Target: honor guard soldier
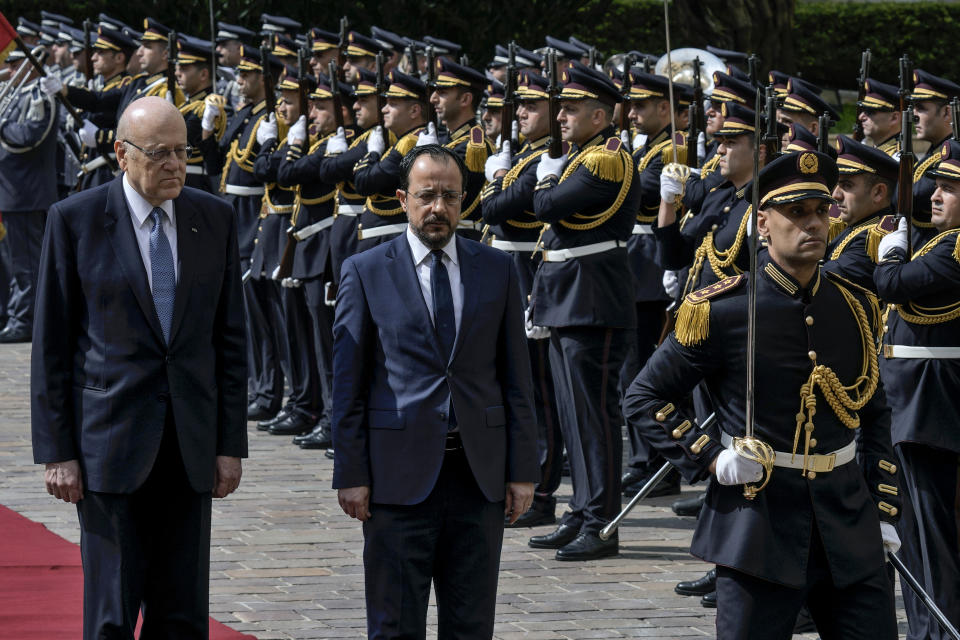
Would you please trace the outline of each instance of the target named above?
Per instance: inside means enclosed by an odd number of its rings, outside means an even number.
[[[481,192],[485,184],[484,168],[487,158],[494,151],[492,142],[486,136],[482,126],[477,123],[476,117],[482,93],[487,81],[480,72],[442,57],[435,61],[435,83],[430,89],[430,99],[441,123],[447,131],[439,136],[439,143],[452,150],[463,159],[467,168],[467,181],[461,204],[461,217],[457,232],[471,239],[478,240],[482,237]],[[431,142],[425,137],[423,144]]]
[[[625,413],[688,481],[710,480],[691,549],[695,556],[717,564],[717,638],[723,640],[734,638],[790,639],[800,606],[806,601],[823,638],[894,639],[897,628],[892,586],[885,570],[885,549],[894,550],[899,545],[893,525],[899,513],[898,476],[889,431],[889,413],[878,377],[874,332],[878,314],[876,299],[868,292],[818,267],[826,246],[831,191],[837,180],[836,164],[827,154],[805,152],[782,156],[760,171],[758,231],[770,249],[758,256],[756,273],[731,277],[686,296],[678,314],[677,326],[631,385],[625,400]],[[716,408],[720,434],[698,430],[693,416],[681,408],[685,395],[704,381]],[[756,357],[755,410],[747,411],[745,349]],[[747,345],[749,280],[755,276],[757,320],[754,345]],[[764,451],[762,464],[743,445]]]
[[[148,96],[164,97],[178,107],[186,101],[182,92],[175,84],[171,92],[169,77],[176,71],[169,66],[169,47],[177,44],[169,42],[170,29],[152,18],[144,18],[144,32],[139,38],[139,47],[136,54],[140,65],[141,73],[135,76],[126,89],[120,108],[120,114],[129,103],[138,98]]]
[[[180,106],[187,128],[187,143],[195,152],[186,160],[186,185],[212,193],[219,191],[219,175],[211,176],[207,173],[203,156],[201,152],[203,128],[202,121],[206,105],[206,99],[212,92],[212,86],[210,58],[210,42],[181,34],[178,39],[178,48],[176,74],[178,84],[186,96],[186,101]],[[221,109],[214,122],[214,137],[219,140],[225,133],[227,121],[226,109]]]
[[[803,88],[808,92],[819,96],[823,93],[821,88],[800,78],[793,77],[788,74],[779,71],[773,70],[768,73],[768,81],[773,87],[778,101],[783,101],[791,92],[789,88],[791,79],[794,81],[792,85]]]
[[[794,122],[800,123],[814,135],[819,135],[819,117],[824,114],[828,115],[832,123],[840,120],[839,112],[821,98],[819,88],[795,78],[790,78],[787,83],[786,94],[778,105],[777,118],[779,122],[788,125]]]
[[[506,76],[506,71],[510,58],[510,53],[508,47],[498,44],[496,44],[493,60],[487,66],[487,70],[498,83],[504,83]],[[514,55],[515,66],[518,72],[529,70],[540,73],[543,62],[543,56],[536,53],[520,47],[516,47]]]
[[[485,232],[491,245],[512,255],[518,273],[520,288],[526,302],[530,297],[540,255],[534,253],[544,225],[535,215],[533,199],[537,181],[536,172],[540,157],[547,152],[550,131],[547,80],[535,71],[522,71],[514,97],[518,104],[517,119],[520,134],[526,139],[517,154],[511,157],[511,143],[506,141],[501,152],[490,157],[486,163],[486,177],[489,182],[483,191],[483,219],[490,226]],[[528,346],[534,379],[534,404],[537,415],[540,481],[535,490],[531,508],[509,527],[529,527],[555,523],[556,491],[560,487],[563,462],[563,440],[557,413],[556,398],[546,336],[528,335]]]
[[[21,16],[18,19],[16,29],[17,33],[28,47],[34,47],[39,43],[41,30],[39,25]]]
[[[960,462],[960,435],[954,419],[960,412],[960,226],[960,142],[950,139],[934,152],[941,158],[926,174],[934,183],[931,224],[937,234],[924,245],[916,245],[912,258],[907,252],[906,220],[879,243],[881,261],[873,275],[881,298],[893,305],[887,316],[881,371],[893,417],[893,440],[902,460],[904,507],[899,529],[904,544],[900,552],[903,562],[950,621],[960,620],[960,562],[957,475]],[[948,638],[913,591],[902,589],[909,626],[908,638]]]
[[[461,45],[451,41],[432,36],[426,36],[422,39],[425,45],[432,47],[437,56],[445,56],[449,58],[459,58],[462,49]]]
[[[244,99],[236,80],[237,68],[242,58],[242,46],[256,47],[257,34],[252,31],[241,26],[218,22],[215,40],[218,59],[217,63],[218,75],[215,93],[223,97],[231,112],[239,111],[244,105]]]
[[[869,138],[877,148],[893,157],[899,157],[900,149],[901,114],[898,107],[898,87],[869,78],[865,82],[865,91],[864,99],[856,104],[859,109],[858,120],[862,125],[865,136]]]
[[[63,69],[61,80],[64,85],[83,87],[87,86],[86,72],[82,65],[84,49],[84,38],[82,30],[74,28],[64,23],[60,28],[59,36],[67,48],[70,56],[70,64]]]
[[[283,36],[293,39],[302,28],[301,23],[288,17],[271,15],[264,13],[261,16],[261,30],[260,34],[263,39],[263,44],[272,44],[277,36]]]
[[[563,62],[562,66],[566,66],[575,61],[579,62],[585,66],[588,62],[589,52],[582,47],[552,36],[547,35],[545,39],[546,48],[554,50],[557,53],[558,63]]]
[[[379,127],[366,138],[367,154],[355,165],[353,182],[358,193],[366,196],[365,206],[359,218],[357,252],[359,252],[391,239],[407,229],[406,215],[397,198],[396,192],[400,185],[400,162],[405,154],[416,145],[425,129],[427,90],[425,83],[395,69],[389,73],[389,87],[385,94],[387,101],[383,109],[384,128]],[[387,148],[384,133],[389,130],[396,138],[396,143]]]
[[[914,87],[910,99],[916,121],[915,130],[916,137],[930,143],[928,150],[924,157],[919,159],[914,169],[913,184],[913,248],[920,247],[937,234],[931,220],[931,197],[936,187],[935,180],[925,174],[940,160],[939,154],[947,140],[952,139],[952,116],[949,101],[954,97],[960,96],[960,86],[946,79],[934,76],[920,69],[915,69],[913,75]]]
[[[296,242],[290,275],[284,282],[286,325],[291,350],[302,350],[305,354],[314,356],[314,376],[317,380],[317,422],[312,432],[294,440],[302,449],[324,449],[331,446],[332,339],[333,308],[326,303],[326,283],[330,281],[330,233],[337,204],[337,182],[317,180],[321,165],[330,160],[325,154],[326,147],[336,129],[333,95],[328,77],[324,74],[317,74],[317,87],[309,94],[311,123],[317,134],[315,139],[293,139],[277,172],[278,185],[295,188],[294,212],[291,218],[292,233]]]
[[[344,76],[347,83],[355,84],[360,80],[356,69],[363,68],[371,71],[375,71],[377,53],[382,52],[384,48],[379,45],[375,40],[356,31],[351,31],[348,35],[348,45],[345,53]]]
[[[845,227],[836,237],[831,239],[827,248],[824,270],[835,273],[876,294],[873,275],[878,259],[878,244],[887,233],[881,226],[882,218],[893,213],[892,200],[899,170],[899,163],[880,149],[866,146],[840,134],[837,139],[837,163],[839,174],[838,183],[832,194],[840,211],[840,219]]]
[[[389,73],[392,69],[397,68],[403,56],[405,50],[408,44],[406,39],[391,31],[375,26],[371,26],[371,36],[377,43],[380,48],[384,53],[384,73]]]
[[[528,315],[531,333],[547,327],[550,333],[550,356],[562,433],[570,464],[574,496],[556,531],[529,539],[530,547],[556,549],[558,560],[589,560],[618,554],[618,540],[601,541],[598,533],[620,510],[621,422],[617,376],[637,322],[627,247],[639,205],[639,183],[633,159],[620,140],[612,123],[613,106],[622,98],[610,78],[576,62],[562,73],[559,120],[563,139],[571,145],[569,153],[556,158],[541,154],[533,198],[533,210],[545,227],[541,237],[542,263],[535,276]]]
[[[31,338],[39,261],[46,211],[58,199],[56,166],[58,115],[57,104],[51,96],[40,88],[37,69],[28,64],[23,84],[14,93],[0,120],[0,209],[6,229],[5,243],[11,280],[0,283],[2,287],[9,288],[5,326],[0,329],[0,343],[29,342]],[[16,49],[6,60],[22,65],[26,58],[22,51]]]
[[[238,216],[239,254],[243,272],[248,272],[255,242],[265,186],[253,176],[253,165],[260,149],[257,137],[257,130],[268,118],[261,50],[243,45],[240,62],[237,66],[239,87],[245,98],[245,106],[228,120],[225,133],[219,142],[215,134],[215,122],[226,106],[218,95],[207,96],[202,123],[203,134],[200,148],[208,175],[220,175],[219,191],[230,201]],[[277,345],[273,339],[267,320],[271,301],[250,279],[245,288],[248,336],[248,360],[251,365],[251,399],[247,414],[250,420],[262,420],[274,417],[280,410],[283,391],[283,378]],[[268,60],[272,71],[282,68],[275,60]]]
[[[330,306],[334,304],[342,262],[357,251],[359,218],[364,209],[366,198],[357,191],[354,185],[354,168],[367,154],[367,141],[374,131],[378,120],[378,101],[376,85],[376,74],[363,68],[355,70],[359,81],[356,86],[352,108],[355,126],[346,125],[343,131],[339,130],[326,144],[324,152],[326,159],[318,168],[317,178],[321,183],[338,183],[337,202],[334,221],[330,233],[331,267],[325,299]],[[396,136],[388,130],[390,146],[396,142]],[[341,91],[350,85],[343,84]]]
[[[481,121],[483,125],[485,135],[490,139],[495,141],[498,148],[501,140],[501,131],[504,101],[505,87],[498,81],[491,79],[488,83],[481,104]]]
[[[279,168],[298,139],[301,146],[309,143],[306,115],[300,112],[300,81],[306,85],[302,88],[308,96],[316,87],[316,81],[309,75],[298,78],[298,68],[287,66],[277,86],[280,95],[277,117],[272,116],[258,128],[257,137],[260,151],[254,163],[253,176],[266,187],[250,267],[250,283],[258,292],[259,299],[266,301],[267,327],[278,345],[290,389],[289,399],[275,418],[258,422],[257,428],[275,435],[301,435],[312,430],[319,418],[321,400],[317,366],[308,311],[302,289],[281,286],[281,260],[291,241],[287,233],[296,206],[297,184],[278,181]],[[283,269],[288,272],[292,266],[292,260]]]
[[[339,52],[339,35],[334,33],[317,28],[311,28],[308,34],[308,39],[311,53],[310,64],[313,74],[318,77],[322,74],[327,75],[329,71],[329,61],[336,60]]]

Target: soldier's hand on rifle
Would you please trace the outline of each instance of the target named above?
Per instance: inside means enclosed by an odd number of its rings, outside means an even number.
[[[756,482],[760,481],[763,476],[763,467],[755,461],[740,456],[732,449],[724,449],[715,460],[715,472],[718,482],[723,485],[732,486]]]
[[[706,138],[704,132],[699,132],[697,139],[697,148],[698,166],[702,166],[703,163],[706,157]]]
[[[61,92],[63,85],[62,81],[57,76],[51,75],[41,77],[39,82],[41,90],[48,96],[52,97]]]
[[[271,113],[268,118],[262,121],[256,131],[256,142],[262,147],[267,144],[268,141],[277,139],[278,133],[278,127],[276,123],[276,119],[275,114]]]
[[[297,288],[302,286],[302,280],[296,278],[292,278],[288,277],[281,280],[281,286],[287,288]]]
[[[882,238],[879,243],[877,256],[882,260],[886,257],[888,253],[897,248],[906,252],[908,247],[907,234],[907,226],[908,222],[905,216],[900,218],[897,230],[893,231]]]
[[[295,143],[301,143],[307,139],[307,133],[306,116],[301,115],[292,127],[290,127],[287,137],[287,143],[289,147]]]
[[[348,145],[343,127],[338,127],[336,134],[329,139],[326,146],[325,153],[326,156],[334,156],[346,152],[348,149]]]
[[[540,161],[538,165],[536,173],[538,183],[551,175],[559,177],[562,174],[564,166],[566,165],[568,156],[564,154],[557,158],[552,158],[546,152],[540,156]]]
[[[417,147],[429,144],[439,144],[435,126],[433,122],[429,122],[425,130],[420,133],[416,144]]]
[[[374,130],[367,138],[367,147],[368,153],[375,153],[382,155],[385,150],[385,145],[382,126],[378,125]]]
[[[165,99],[170,103],[174,105],[176,105],[175,100],[173,93],[168,90],[165,94]]]
[[[202,130],[207,133],[213,132],[215,128],[215,124],[216,120],[220,114],[224,101],[223,97],[216,94],[210,94],[205,99],[204,109],[201,122]]]
[[[676,271],[666,270],[662,278],[662,284],[667,295],[672,299],[676,299],[679,292],[679,279]]]
[[[503,143],[503,149],[498,153],[489,156],[485,163],[485,176],[488,181],[492,182],[497,176],[498,172],[507,171],[511,168],[511,147],[509,139]]]
[[[89,148],[93,148],[97,146],[96,136],[99,128],[90,121],[85,118],[82,126],[78,133],[78,135],[82,143]]]
[[[531,309],[527,308],[525,312],[525,333],[528,338],[534,340],[540,340],[550,338],[550,329],[547,327],[538,326],[533,324],[532,319]]]
[[[632,149],[631,144],[630,134],[628,130],[624,129],[625,130],[621,130],[620,135],[621,142],[625,148]]]
[[[660,193],[662,201],[678,204],[683,195],[686,181],[689,179],[690,171],[688,166],[677,163],[669,163],[663,169],[660,176]]]
[[[634,136],[632,143],[632,149],[635,150],[642,148],[646,143],[648,136],[642,133],[639,133]]]

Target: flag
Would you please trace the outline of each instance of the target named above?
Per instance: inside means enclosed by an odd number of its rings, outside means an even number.
[[[16,41],[18,37],[16,30],[10,24],[2,13],[0,13],[0,63],[4,62],[10,53],[18,46]]]

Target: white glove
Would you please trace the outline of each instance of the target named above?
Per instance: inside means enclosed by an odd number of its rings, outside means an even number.
[[[287,288],[297,288],[302,286],[302,280],[296,278],[292,278],[288,277],[281,280],[281,286]]]
[[[261,121],[261,122],[256,131],[256,138],[257,144],[263,147],[268,141],[276,139],[278,135],[278,127],[276,123],[276,119],[275,114],[271,113],[268,119]]]
[[[635,150],[642,148],[645,144],[648,137],[647,134],[639,133],[634,136],[632,148]]]
[[[519,124],[515,118],[512,123],[511,132],[511,137],[509,141],[511,142],[515,140],[519,141]]]
[[[215,122],[220,113],[220,107],[210,101],[205,102],[205,104],[201,124],[203,130],[209,132],[214,130],[215,126]]]
[[[367,149],[368,153],[376,153],[382,155],[386,148],[384,140],[383,127],[378,125],[374,129],[372,133],[367,138]]]
[[[880,525],[881,536],[885,552],[896,553],[901,546],[901,542],[895,528],[892,524],[885,522],[881,522]]]
[[[173,94],[168,89],[165,94],[165,99],[170,103],[175,105],[175,102]]]
[[[525,331],[526,335],[529,339],[538,340],[549,338],[550,334],[550,328],[539,326],[532,324],[531,311],[529,307],[525,312]]]
[[[662,200],[668,202],[674,202],[678,197],[683,195],[685,182],[689,177],[689,168],[684,165],[676,163],[669,163],[663,169],[660,176],[660,195]]]
[[[551,158],[548,152],[540,155],[540,159],[536,173],[537,182],[541,181],[551,174],[560,177],[567,162],[568,155],[564,154],[557,158]]]
[[[90,121],[85,118],[82,126],[78,133],[78,135],[82,143],[89,148],[96,147],[97,143],[96,139],[96,135],[99,130],[99,128]]]
[[[40,87],[44,94],[52,97],[61,91],[63,84],[59,77],[52,75],[47,75],[39,79]]]
[[[496,172],[503,170],[508,171],[512,166],[511,145],[509,139],[503,143],[503,149],[498,153],[488,156],[484,169],[486,180],[490,182],[494,181]]]
[[[324,282],[324,302],[326,306],[334,307],[336,303],[335,297],[333,298],[330,297],[330,290],[334,284],[331,282]]]
[[[697,140],[697,149],[698,165],[702,165],[703,162],[706,157],[706,138],[704,132],[699,132]]]
[[[733,449],[725,449],[717,457],[715,471],[718,482],[723,485],[731,486],[757,482],[763,478],[763,467],[758,463],[738,455]]]
[[[325,151],[325,156],[333,156],[338,155],[348,150],[348,145],[343,127],[338,127],[336,134],[329,139],[326,146]]]
[[[676,299],[679,292],[679,279],[676,271],[667,270],[665,271],[662,279],[662,283],[665,291],[671,299]]]
[[[439,144],[435,126],[433,122],[428,122],[426,129],[419,134],[417,142],[415,146],[418,147],[430,144]]]
[[[878,257],[882,260],[889,252],[895,248],[899,248],[906,252],[907,248],[907,218],[904,216],[900,218],[897,230],[886,235],[880,240],[878,248]]]
[[[307,133],[306,116],[301,115],[295,123],[290,128],[288,132],[286,141],[288,146],[292,146],[297,141],[303,141],[307,140]]]
[[[631,140],[630,139],[630,134],[628,130],[625,129],[620,131],[620,138],[623,145],[625,147],[632,149],[630,145]]]
[[[280,278],[278,278],[280,270],[280,266],[278,264],[273,270],[271,273],[270,278],[273,280],[277,280]]]

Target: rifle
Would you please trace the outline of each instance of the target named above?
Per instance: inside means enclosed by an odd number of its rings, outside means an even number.
[[[335,123],[337,128],[344,127],[344,123],[342,99],[339,89],[339,82],[337,65],[335,60],[331,59],[328,64],[329,78],[333,104]]]
[[[956,97],[952,98],[950,103],[951,107],[951,111],[953,139],[959,141],[960,141],[960,115],[960,98]]]
[[[92,23],[89,19],[83,21],[84,41],[84,53],[85,69],[84,71],[87,82],[92,81],[94,76],[92,66],[92,46],[91,39]]]
[[[427,73],[427,89],[428,93],[433,90],[436,82],[436,55],[433,45],[429,45],[426,49]],[[439,124],[434,105],[428,99],[427,104],[427,121],[432,123],[439,132]]]
[[[463,66],[469,66],[469,59],[467,55],[463,53],[460,57],[460,59],[459,63]]]
[[[211,74],[210,78],[211,86],[211,93],[217,93],[217,63],[216,40],[216,28],[214,16],[213,0],[208,0],[209,15],[211,34],[210,33],[211,51]]]
[[[385,93],[387,89],[384,76],[384,62],[382,52],[378,52],[375,61],[376,84],[375,85],[377,109],[377,125],[381,127],[384,144],[384,148],[389,147],[389,138],[388,133],[384,125],[384,119],[383,108],[386,102]]]
[[[629,101],[632,84],[631,68],[633,61],[633,56],[627,52],[624,58],[622,68],[622,96],[619,125],[622,139],[626,139],[625,145],[628,151],[632,152],[632,140],[630,134],[631,130],[628,116],[629,110]],[[627,136],[622,136],[625,131]]]
[[[408,73],[415,78],[420,78],[419,63],[415,46],[411,45],[407,45],[405,48],[405,56],[407,60],[408,68]]]
[[[270,55],[272,51],[273,40],[271,36],[270,39],[260,50],[261,64],[266,106],[266,113],[267,117],[276,112],[276,101],[275,84],[270,63]]]
[[[173,104],[176,105],[176,93],[177,85],[175,72],[177,61],[177,52],[178,48],[177,33],[174,29],[168,32],[168,50],[166,76],[167,91]]]
[[[339,41],[337,59],[337,67],[340,73],[339,78],[339,82],[346,82],[344,69],[346,60],[346,52],[348,45],[348,37],[349,23],[347,17],[343,16],[340,20],[339,35]]]
[[[693,90],[694,96],[689,109],[689,119],[687,143],[687,166],[694,168],[699,167],[698,146],[699,133],[705,130],[703,107],[703,91],[701,83],[700,68],[701,63],[698,56],[694,59],[693,76]]]
[[[643,59],[643,67],[644,73],[650,74],[655,65],[657,59],[649,55],[645,55]]]
[[[307,119],[309,129],[309,109],[308,96],[306,82],[305,59],[310,55],[302,48],[298,48],[297,55],[298,84],[299,94],[299,114]],[[291,127],[295,123],[290,123]]]
[[[766,156],[765,163],[769,163],[781,154],[781,139],[778,133],[776,116],[777,106],[777,100],[776,93],[771,83],[766,89],[765,100],[765,107],[766,129],[761,143],[766,147]]]
[[[831,122],[829,117],[826,113],[822,113],[818,118],[818,127],[817,150],[822,153],[827,153],[829,145],[829,130]]]
[[[912,143],[912,135],[913,115],[910,105],[910,98],[912,79],[912,66],[908,56],[904,54],[899,61],[900,75],[899,104],[901,112],[901,122],[900,143],[901,147],[898,186],[897,208],[895,219],[898,224],[901,217],[907,217],[907,251],[908,259],[912,254],[913,182],[914,165],[915,159]]]
[[[517,81],[516,73],[516,42],[510,42],[508,46],[508,62],[506,68],[505,86],[501,121],[501,151],[504,145],[509,139],[511,145],[515,144],[512,139],[513,124],[515,121],[516,114],[514,101]],[[511,152],[515,154],[518,149],[516,147],[511,146]]]
[[[868,76],[871,57],[871,53],[870,49],[866,49],[862,54],[860,70],[858,77],[858,95],[857,116],[853,133],[853,139],[859,142],[863,140],[865,135],[862,123],[860,121],[860,115],[863,110],[862,103],[865,98],[866,92],[866,81]]]
[[[748,59],[748,74],[750,82],[753,86],[758,88],[761,86],[759,82],[759,68],[760,58],[755,54],[751,54]]]
[[[548,90],[548,108],[550,128],[550,136],[548,152],[550,158],[557,158],[563,155],[560,124],[557,118],[560,110],[559,97],[561,90],[557,68],[556,51],[550,49],[547,54]]]

